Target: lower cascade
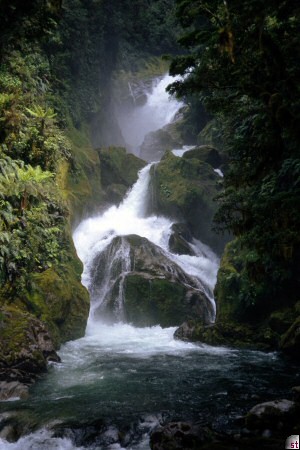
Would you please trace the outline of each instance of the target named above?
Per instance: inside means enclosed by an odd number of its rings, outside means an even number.
[[[91,309],[88,326],[100,320],[123,321],[141,326],[154,325],[172,326],[179,325],[190,317],[200,317],[207,325],[215,319],[215,306],[212,291],[215,283],[218,266],[218,258],[208,247],[193,238],[191,245],[194,255],[176,255],[169,250],[169,241],[172,231],[172,221],[166,218],[148,214],[151,209],[151,198],[149,198],[150,164],[141,171],[137,182],[119,207],[113,206],[100,216],[88,219],[80,224],[74,234],[74,240],[77,251],[84,264],[83,282],[91,294]]]

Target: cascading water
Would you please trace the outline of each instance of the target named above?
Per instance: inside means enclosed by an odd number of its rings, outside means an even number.
[[[174,81],[174,78],[166,74],[164,77],[153,80],[152,89],[146,91],[147,100],[144,105],[138,106],[130,111],[122,112],[117,112],[118,121],[125,141],[128,145],[128,147],[133,153],[138,154],[138,149],[147,133],[158,130],[173,120],[177,113],[184,104],[169,96],[166,90],[167,86]]]
[[[121,322],[110,325],[101,323],[97,311],[109,298],[116,275],[116,265],[121,275],[115,302],[120,307],[116,314],[122,320],[123,286],[122,281],[127,273],[134,268],[134,262],[130,261],[128,243],[125,236],[136,234],[146,238],[161,249],[168,259],[178,266],[181,273],[187,273],[198,287],[211,292],[215,282],[218,260],[211,250],[195,239],[191,244],[195,256],[173,254],[167,249],[172,222],[168,218],[148,215],[150,168],[150,164],[141,171],[137,182],[119,207],[111,207],[101,215],[83,221],[74,233],[74,240],[79,256],[84,263],[83,282],[92,293],[91,311],[85,338],[64,344],[59,353],[63,363],[52,365],[47,375],[32,387],[28,401],[13,401],[0,404],[0,417],[9,425],[14,420],[18,420],[18,428],[26,434],[14,443],[8,435],[0,434],[0,450],[73,450],[77,449],[104,450],[149,450],[149,434],[158,424],[173,420],[185,420],[209,422],[220,431],[234,428],[234,418],[245,413],[245,399],[247,399],[247,409],[257,402],[257,396],[261,401],[286,395],[287,375],[286,366],[277,355],[200,345],[174,340],[173,335],[175,328],[162,328],[158,326],[139,328]],[[143,110],[143,121],[163,108],[166,97],[159,90],[171,81],[166,77],[163,84],[156,83],[157,92],[154,88]],[[93,291],[93,267],[95,256],[105,255],[106,263],[102,268],[98,290]],[[154,122],[158,129],[173,117],[179,106],[176,102],[170,106],[173,112]],[[149,131],[149,125],[143,124],[143,132],[136,132],[135,142],[140,142],[142,135]],[[132,119],[131,127],[139,128],[139,122]],[[110,246],[115,239],[119,239],[119,247]],[[179,157],[188,149],[177,149]],[[139,118],[142,110],[138,109],[136,113]],[[154,108],[152,102],[158,102]]]
[[[119,207],[113,206],[100,216],[88,219],[80,224],[73,234],[74,242],[79,256],[84,263],[83,284],[89,289],[92,299],[91,312],[88,325],[93,321],[96,309],[104,303],[106,298],[111,295],[111,289],[113,288],[114,266],[119,263],[123,266],[121,273],[125,273],[131,270],[128,245],[124,243],[114,251],[105,254],[105,264],[98,269],[93,266],[94,259],[106,249],[116,236],[123,236],[135,234],[146,238],[151,242],[160,247],[168,257],[181,267],[185,272],[197,280],[198,288],[203,290],[210,295],[212,305],[214,306],[212,291],[215,283],[218,266],[218,259],[208,247],[203,252],[204,246],[200,242],[194,241],[194,248],[196,256],[182,255],[173,255],[168,249],[168,243],[172,223],[169,219],[146,214],[148,201],[148,187],[150,180],[151,163],[141,171],[137,182]],[[100,289],[94,290],[91,272],[97,269],[103,273]],[[123,319],[122,302],[123,304],[122,286],[119,286],[119,319]]]

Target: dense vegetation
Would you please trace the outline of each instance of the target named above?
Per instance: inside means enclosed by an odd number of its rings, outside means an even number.
[[[180,41],[188,50],[187,54],[174,60],[171,66],[171,74],[185,75],[184,81],[173,83],[171,90],[181,96],[192,97],[194,104],[202,104],[217,121],[225,150],[229,156],[229,169],[224,182],[224,191],[219,200],[221,205],[216,219],[218,230],[229,230],[238,238],[230,249],[232,270],[228,272],[227,286],[235,300],[231,318],[252,322],[259,320],[277,307],[294,304],[299,299],[300,235],[300,180],[299,53],[299,3],[295,1],[252,0],[242,3],[234,0],[226,2],[215,0],[208,3],[204,1],[178,0],[177,5],[177,14],[181,24],[186,30]]]

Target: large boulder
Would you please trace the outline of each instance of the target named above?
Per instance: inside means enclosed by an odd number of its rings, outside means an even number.
[[[221,262],[214,292],[215,296],[217,313],[216,322],[211,326],[207,326],[196,319],[183,324],[174,334],[179,339],[202,342],[212,345],[224,345],[241,348],[257,348],[263,350],[280,350],[290,355],[295,359],[299,359],[300,329],[299,315],[300,311],[300,301],[293,305],[288,298],[284,298],[284,302],[269,296],[262,282],[258,283],[252,281],[259,279],[260,274],[255,252],[249,250],[240,243],[239,238],[227,244]],[[249,277],[250,272],[254,278]]]
[[[146,164],[144,161],[132,154],[126,152],[126,148],[116,147],[100,148],[97,151],[99,155],[101,171],[101,182],[106,194],[106,200],[112,203],[119,203],[123,198],[126,192],[138,179],[138,173]]]
[[[171,227],[171,233],[169,239],[169,248],[172,253],[177,254],[184,254],[194,256],[195,252],[192,246],[193,237],[188,227],[185,223],[174,223]]]
[[[36,378],[40,374],[46,371],[48,361],[60,361],[59,356],[56,354],[54,345],[49,331],[43,322],[29,313],[20,311],[19,309],[13,306],[6,306],[1,309],[0,314],[1,339],[0,342],[0,400],[6,400],[12,397],[16,397],[25,398],[28,393],[28,387]]]
[[[248,413],[246,417],[246,424],[247,428],[251,429],[266,430],[264,429],[275,430],[279,430],[284,428],[290,431],[297,419],[297,412],[299,412],[299,407],[295,402],[285,399],[280,399],[259,404],[253,407]]]
[[[178,128],[178,122],[176,121],[172,123],[165,126],[161,129],[151,132],[146,135],[142,144],[140,148],[140,157],[148,162],[157,161],[161,160],[166,151],[182,147],[183,143],[180,132]]]
[[[201,426],[200,424],[188,422],[170,422],[156,430],[151,434],[150,443],[151,450],[183,450],[187,449],[196,450],[203,447],[206,444],[211,444],[217,442],[217,433],[213,432],[210,428]]]
[[[60,361],[56,351],[62,342],[72,339],[80,338],[84,335],[89,309],[89,297],[86,289],[81,285],[80,278],[82,267],[81,263],[73,254],[73,259],[66,264],[60,274],[52,267],[40,273],[31,274],[32,287],[30,291],[23,291],[22,295],[16,295],[12,300],[1,295],[0,300],[0,396],[3,400],[12,397],[23,397],[27,395],[28,386],[33,383],[40,374],[46,371],[48,361]],[[69,256],[73,253],[70,251]]]
[[[183,158],[188,159],[192,159],[194,158],[199,160],[205,162],[210,165],[215,169],[221,167],[224,161],[223,157],[222,156],[219,152],[218,150],[211,146],[207,145],[203,145],[194,148],[188,151],[183,154]]]
[[[142,237],[134,235],[115,237],[105,250],[96,257],[91,268],[92,278],[90,288],[93,303],[102,300],[101,304],[96,312],[102,317],[113,321],[125,320],[138,326],[149,326],[159,324],[163,326],[172,326],[179,325],[184,318],[198,317],[205,323],[210,323],[213,316],[213,305],[205,293],[205,288],[198,279],[187,274],[159,247]]]
[[[217,209],[217,205],[214,200],[219,190],[218,182],[220,178],[214,171],[211,165],[197,158],[182,158],[174,156],[172,152],[167,152],[159,163],[153,166],[151,170],[151,180],[153,195],[153,209],[156,213],[167,215],[180,221],[185,222],[193,235],[195,237],[211,247],[216,253],[221,253],[228,238],[216,234],[212,229],[212,224],[214,215]]]

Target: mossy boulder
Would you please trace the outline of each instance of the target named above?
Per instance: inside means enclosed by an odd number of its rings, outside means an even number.
[[[105,250],[95,258],[91,272],[93,276],[90,289],[92,302],[97,301],[105,293],[100,307],[94,312],[101,317],[113,321],[124,320],[138,326],[149,326],[159,324],[163,326],[172,326],[179,325],[183,318],[198,317],[205,323],[210,323],[214,314],[211,302],[204,292],[204,288],[199,280],[187,274],[159,247],[144,238],[134,235],[115,237]]]
[[[74,267],[68,266],[60,273],[51,268],[40,274],[34,275],[34,280],[36,288],[34,294],[29,299],[30,308],[34,309],[36,315],[42,319],[48,326],[52,333],[54,341],[57,345],[65,341],[79,338],[84,335],[89,309],[89,297],[87,291],[81,284],[79,274]]]
[[[299,331],[300,327],[299,316],[300,302],[295,305],[287,303],[283,305],[275,301],[271,302],[267,295],[264,285],[258,282],[254,283],[249,277],[249,270],[255,276],[260,267],[256,267],[256,255],[242,247],[240,241],[237,239],[227,244],[222,258],[215,289],[215,296],[217,311],[216,323],[212,326],[207,326],[196,320],[185,323],[176,331],[176,337],[180,339],[204,342],[213,345],[222,345],[243,348],[257,348],[263,350],[281,350],[297,358],[299,354]]]
[[[216,234],[212,229],[213,218],[217,208],[217,204],[214,200],[219,190],[219,177],[214,171],[211,165],[196,158],[182,158],[174,156],[171,152],[167,152],[161,161],[151,169],[151,186],[153,193],[153,210],[157,213],[169,216],[173,218],[177,221],[185,222],[193,235],[209,246],[218,253],[222,251],[227,239],[222,236]]]
[[[127,153],[125,148],[117,147],[109,147],[97,150],[100,159],[101,167],[101,179],[102,185],[106,193],[106,200],[113,203],[119,203],[123,198],[126,192],[138,179],[138,173],[146,164],[144,161],[132,154]]]
[[[223,163],[223,159],[221,155],[218,150],[211,146],[207,145],[202,145],[188,151],[183,154],[183,158],[186,159],[192,159],[194,158],[204,162],[210,165],[215,169],[220,167]]]
[[[4,397],[22,391],[23,387],[13,383],[17,382],[28,386],[35,380],[39,373],[46,372],[48,360],[60,361],[55,352],[64,341],[79,338],[84,335],[89,309],[89,297],[85,288],[81,285],[80,278],[82,270],[82,265],[71,246],[68,253],[69,261],[59,270],[50,268],[42,272],[31,274],[31,289],[25,289],[12,299],[11,296],[5,296],[5,289],[2,290],[0,300],[0,380],[2,384],[0,388]]]
[[[12,396],[26,396],[28,386],[35,381],[36,377],[47,370],[47,363],[49,360],[58,362],[60,359],[56,353],[51,334],[46,325],[32,314],[25,312],[14,306],[9,305],[1,306],[0,315],[0,332],[1,336],[0,345],[0,399],[6,399]]]
[[[188,227],[185,223],[176,223],[171,226],[171,233],[169,239],[169,248],[172,253],[177,254],[184,254],[188,255],[195,256],[195,252],[191,245],[193,240],[193,237]]]
[[[265,351],[272,350],[278,347],[278,335],[268,327],[262,328],[241,323],[229,322],[216,322],[218,323],[208,325],[197,319],[193,319],[185,322],[175,331],[174,336],[176,338],[185,341],[205,343],[209,345],[217,345],[238,348],[257,349]]]
[[[176,121],[156,131],[151,132],[146,135],[140,149],[140,157],[144,160],[150,162],[154,161],[158,161],[162,158],[166,151],[182,147],[183,143],[178,126],[180,125]]]

